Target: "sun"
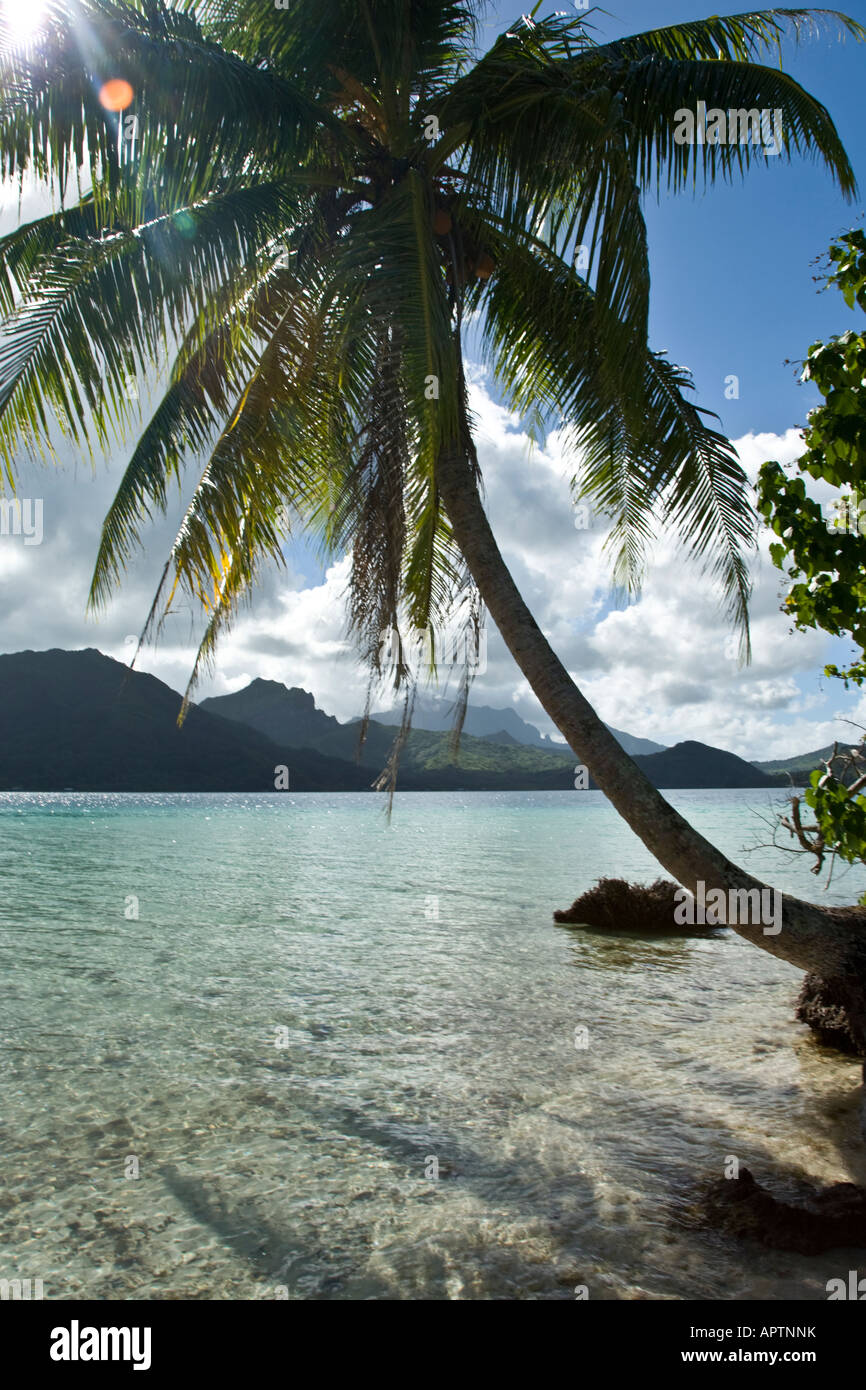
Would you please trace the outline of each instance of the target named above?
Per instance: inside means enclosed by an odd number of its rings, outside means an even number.
[[[46,7],[45,0],[0,0],[0,22],[13,39],[26,40],[32,37],[38,29],[45,16]]]

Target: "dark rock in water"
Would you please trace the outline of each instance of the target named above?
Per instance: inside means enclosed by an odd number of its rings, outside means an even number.
[[[866,1057],[866,991],[861,980],[855,975],[826,979],[810,972],[805,977],[797,1003],[796,1018],[811,1028],[820,1043],[856,1057]]]
[[[649,886],[629,883],[620,878],[601,878],[592,888],[578,898],[569,909],[553,912],[554,920],[559,923],[598,927],[613,931],[636,931],[682,935],[703,934],[720,928],[715,925],[700,926],[677,923],[674,919],[675,901],[673,895],[679,891],[679,885],[672,881],[659,879]]]
[[[798,1184],[803,1190],[801,1203],[794,1204],[779,1199],[758,1183],[748,1168],[741,1168],[737,1178],[715,1180],[704,1188],[692,1213],[695,1224],[721,1231],[739,1239],[751,1239],[771,1248],[811,1255],[842,1247],[866,1247],[866,1188],[847,1183],[838,1183],[822,1188],[809,1184]]]

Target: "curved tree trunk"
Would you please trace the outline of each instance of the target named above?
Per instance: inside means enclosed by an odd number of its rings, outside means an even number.
[[[457,541],[488,610],[509,649],[547,714],[591,773],[598,786],[663,867],[693,894],[700,880],[709,889],[760,889],[764,884],[737,866],[694,829],[662,796],[604,725],[552,650],[520,594],[501,555],[487,519],[470,462],[462,450],[456,449],[442,453],[437,472],[440,492]],[[731,924],[740,935],[777,957],[825,978],[853,975],[866,982],[866,913],[822,907],[785,895],[780,932],[768,935],[760,924]]]

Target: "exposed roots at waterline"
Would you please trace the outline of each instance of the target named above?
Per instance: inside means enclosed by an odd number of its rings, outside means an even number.
[[[856,975],[827,979],[812,973],[805,976],[797,1003],[796,1018],[809,1026],[820,1043],[849,1055],[862,1058],[866,1057],[866,991],[862,978]]]
[[[681,892],[678,883],[660,878],[650,885],[632,884],[621,878],[601,878],[592,888],[583,894],[567,909],[553,912],[556,923],[601,928],[609,931],[685,935],[700,935],[719,930],[719,926],[679,924],[674,920],[675,894]]]

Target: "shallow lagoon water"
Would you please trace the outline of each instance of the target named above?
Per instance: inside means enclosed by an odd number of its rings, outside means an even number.
[[[42,1278],[47,1299],[570,1299],[585,1285],[591,1299],[824,1299],[826,1281],[857,1267],[857,1251],[810,1258],[744,1247],[682,1223],[694,1179],[721,1175],[731,1155],[771,1182],[793,1175],[866,1181],[853,1136],[860,1067],[818,1047],[792,1014],[801,974],[726,932],[689,940],[606,936],[554,926],[551,915],[605,873],[649,882],[656,865],[598,792],[399,794],[389,826],[374,795],[0,795],[2,1055],[0,1277]],[[767,837],[768,792],[670,792],[670,799],[714,842],[773,884],[815,898],[822,890],[802,861],[742,848]],[[827,899],[852,902],[866,885],[863,874],[837,875]]]

